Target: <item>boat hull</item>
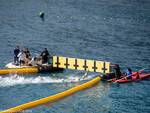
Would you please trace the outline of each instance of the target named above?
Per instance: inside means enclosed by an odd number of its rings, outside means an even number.
[[[0,75],[13,74],[25,74],[36,73],[51,72],[59,72],[64,70],[61,68],[56,68],[51,65],[46,65],[32,66],[16,66],[11,63],[10,63],[5,66],[8,68],[4,69],[0,69]]]
[[[139,77],[137,78],[136,74],[131,77],[133,78],[129,79],[125,78],[126,77],[116,80],[112,81],[118,83],[125,83],[139,80],[142,80],[150,77],[150,73],[143,73],[139,74]]]
[[[30,67],[26,68],[18,68],[14,69],[16,68],[8,69],[1,69],[0,71],[0,75],[13,74],[23,74],[36,73],[38,72],[38,68],[33,67]]]

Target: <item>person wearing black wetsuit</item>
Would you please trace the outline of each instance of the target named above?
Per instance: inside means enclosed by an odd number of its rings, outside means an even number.
[[[42,57],[42,64],[50,62],[49,61],[49,56],[50,56],[48,51],[46,47],[43,52],[42,52],[40,56]]]
[[[115,64],[114,68],[115,70],[115,75],[116,79],[120,79],[121,77],[121,73],[120,68],[118,64]]]
[[[15,46],[17,47],[14,49],[14,63],[17,64],[18,62],[18,54],[20,53],[20,49],[19,46]]]

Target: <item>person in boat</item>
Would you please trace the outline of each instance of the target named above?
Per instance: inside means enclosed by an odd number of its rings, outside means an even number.
[[[25,54],[23,50],[21,50],[18,55],[19,61],[20,66],[25,65]]]
[[[42,64],[49,63],[50,54],[49,53],[47,49],[48,48],[44,48],[44,50],[41,54],[40,57],[41,55],[42,60]]]
[[[27,48],[26,47],[24,51],[25,57],[25,64],[28,65],[31,59],[31,55],[29,49]]]
[[[116,79],[120,79],[122,74],[121,73],[120,66],[117,64],[115,64],[114,67],[115,73],[115,77]]]
[[[131,68],[128,67],[126,73],[126,78],[128,79],[132,79],[132,73],[133,73],[131,69]]]
[[[30,52],[28,48],[27,49],[26,47],[24,52],[26,56],[26,58],[31,58],[31,56]]]
[[[110,73],[105,74],[101,74],[100,72],[100,76],[102,79],[103,80],[111,81],[113,79],[120,79],[122,74],[121,73],[120,68],[118,64],[112,64],[114,65],[110,65],[113,67],[114,71]]]
[[[15,50],[14,48],[14,64],[18,64],[19,61],[18,56],[19,52],[20,54],[20,50],[19,46],[16,46]]]
[[[139,72],[133,73],[134,72],[130,69],[132,68],[127,68],[127,70],[125,74],[126,74],[125,79],[132,79],[132,75],[133,77],[135,74],[136,78],[136,79],[140,79],[140,77]]]

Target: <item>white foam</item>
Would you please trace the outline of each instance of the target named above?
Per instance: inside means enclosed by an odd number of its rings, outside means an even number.
[[[72,75],[67,77],[61,78],[46,76],[47,77],[43,76],[29,77],[20,76],[16,74],[14,75],[13,75],[5,77],[0,76],[0,87],[12,86],[20,84],[32,84],[47,83],[56,83],[71,82],[77,82],[90,79],[94,77],[91,75],[87,76],[83,78],[82,76]]]

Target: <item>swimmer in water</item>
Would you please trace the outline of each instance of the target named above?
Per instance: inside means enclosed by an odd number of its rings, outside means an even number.
[[[39,15],[43,22],[45,20],[44,17],[45,13],[41,11],[39,14]]]

